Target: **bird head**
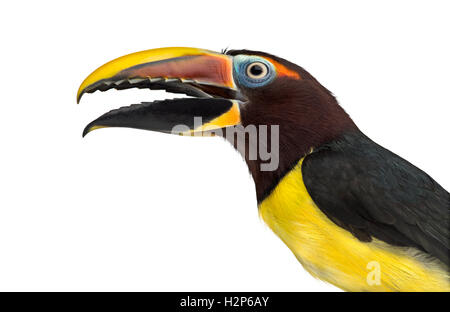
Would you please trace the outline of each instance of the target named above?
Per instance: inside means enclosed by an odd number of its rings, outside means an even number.
[[[253,144],[245,134],[244,157],[255,181],[258,201],[262,200],[278,182],[281,177],[296,164],[298,160],[310,151],[356,127],[350,118],[338,104],[334,96],[303,68],[276,56],[261,52],[245,50],[232,50],[222,53],[193,48],[161,48],[130,54],[113,60],[98,68],[85,79],[78,90],[77,97],[78,102],[85,93],[91,93],[99,90],[139,88],[163,89],[169,92],[186,94],[192,97],[135,104],[110,111],[88,124],[84,129],[83,136],[96,129],[111,127],[125,127],[188,135],[205,135],[216,134],[223,130],[240,127],[241,130],[251,126],[259,133],[262,126],[269,141],[262,145],[260,141]],[[265,161],[258,152],[255,158],[248,154],[248,150],[253,146],[260,148],[264,145],[273,147],[275,139],[278,151],[276,167],[271,170],[261,170],[261,164]],[[273,127],[277,127],[276,136],[272,136],[275,132]]]

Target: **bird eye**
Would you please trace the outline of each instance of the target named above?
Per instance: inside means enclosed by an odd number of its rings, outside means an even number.
[[[242,87],[247,88],[257,88],[262,87],[272,82],[276,77],[277,72],[273,64],[269,61],[262,57],[255,55],[237,55],[233,57],[233,77],[238,84]]]
[[[259,62],[255,62],[248,65],[246,70],[247,76],[253,79],[259,79],[263,78],[268,74],[268,70],[267,66],[263,63]]]

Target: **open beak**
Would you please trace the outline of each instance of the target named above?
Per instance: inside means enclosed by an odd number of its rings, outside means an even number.
[[[236,125],[240,123],[239,101],[244,99],[237,90],[233,78],[232,56],[194,48],[159,48],[130,54],[116,59],[98,68],[85,79],[78,90],[77,97],[77,103],[85,93],[91,93],[99,90],[139,88],[162,89],[174,93],[182,93],[194,97],[151,102],[145,102],[113,110],[101,116],[87,125],[83,132],[83,136],[95,129],[110,127],[125,127],[181,134],[189,134],[209,131]]]

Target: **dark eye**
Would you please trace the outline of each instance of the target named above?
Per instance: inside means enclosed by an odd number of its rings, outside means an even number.
[[[252,78],[253,79],[260,79],[265,77],[268,73],[268,69],[266,65],[260,62],[255,62],[248,65],[246,72],[248,77]]]

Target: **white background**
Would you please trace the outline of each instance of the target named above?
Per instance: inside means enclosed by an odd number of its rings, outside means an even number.
[[[243,161],[230,145],[217,138],[189,138],[129,129],[101,129],[81,139],[82,127],[104,112],[123,105],[174,96],[161,91],[151,92],[144,90],[112,91],[84,96],[81,105],[74,104],[77,87],[90,72],[107,61],[130,52],[166,46],[191,46],[220,51],[224,47],[262,50],[283,57],[304,67],[332,91],[363,131],[373,139],[425,170],[446,188],[450,190],[449,153],[450,73],[449,6],[447,1],[334,1],[79,1],[28,1],[2,2],[0,9],[1,42],[0,57],[1,79],[0,228],[0,290],[43,290],[233,291],[333,291],[337,289],[313,278],[303,269],[289,250],[263,223],[258,215],[253,182]]]

